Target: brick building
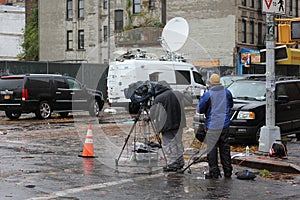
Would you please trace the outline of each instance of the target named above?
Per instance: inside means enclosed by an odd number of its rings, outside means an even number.
[[[188,61],[202,67],[219,66],[234,67],[236,72],[240,73],[244,70],[245,55],[252,54],[253,64],[257,58],[257,52],[265,46],[265,15],[262,11],[262,0],[205,0],[201,1],[195,0],[188,0],[184,1],[174,0],[122,0],[110,1],[110,5],[107,0],[100,1],[94,0],[39,0],[40,56],[41,61],[55,61],[101,63],[113,58],[113,52],[119,49],[126,49],[138,47],[150,49],[150,47],[159,48],[159,43],[153,37],[159,38],[161,31],[158,27],[174,17],[184,17],[189,24],[189,37],[186,44],[180,52],[187,55]],[[298,17],[299,9],[297,0],[286,0],[287,17]],[[149,25],[154,29],[148,30]]]

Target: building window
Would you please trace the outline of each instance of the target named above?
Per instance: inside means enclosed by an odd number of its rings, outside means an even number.
[[[250,43],[253,44],[254,44],[254,39],[255,35],[254,31],[255,33],[254,28],[254,23],[252,20],[250,23]]]
[[[299,17],[299,11],[298,13],[299,9],[299,3],[300,2],[296,1],[295,10],[295,17]]]
[[[246,37],[247,39],[247,30],[246,26],[247,26],[246,20],[242,20],[242,43],[246,43],[247,41]]]
[[[73,12],[73,1],[71,0],[67,0],[67,19],[72,19],[73,15],[72,16]]]
[[[141,12],[141,0],[133,0],[133,14],[136,14]]]
[[[105,26],[103,28],[103,39],[106,43],[107,42],[108,34],[108,28],[109,27]]]
[[[78,33],[78,49],[84,49],[84,30],[79,30]]]
[[[247,4],[246,5],[246,0],[242,0],[242,6],[246,6]]]
[[[73,32],[69,30],[68,32],[67,30],[67,50],[72,50],[73,48]]]
[[[154,0],[149,0],[149,9],[154,9]]]
[[[250,7],[253,8],[254,8],[255,4],[254,6],[254,0],[250,0]]]
[[[84,18],[84,0],[78,0],[78,18]]]
[[[262,23],[258,23],[258,44],[261,45],[263,43],[262,38],[263,38],[262,35],[263,35],[262,30]]]
[[[262,6],[262,1],[260,0],[258,0],[258,9],[261,10]]]
[[[7,0],[6,3],[6,5],[13,5],[13,4],[12,0]]]
[[[103,2],[103,9],[107,9],[108,7],[108,2],[109,1],[105,0]]]
[[[122,31],[123,29],[123,10],[115,10],[115,31],[118,32]]]

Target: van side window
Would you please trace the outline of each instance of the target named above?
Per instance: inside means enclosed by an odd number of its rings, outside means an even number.
[[[38,89],[45,88],[50,88],[50,79],[48,78],[34,77],[30,77],[29,79],[28,77],[27,83],[27,87],[30,88],[40,88]]]
[[[159,72],[155,72],[151,74],[149,74],[149,80],[153,82],[158,82],[159,78]]]
[[[191,84],[191,82],[190,71],[181,70],[177,70],[175,71],[176,79],[176,83],[179,84]]]
[[[68,85],[63,78],[55,78],[54,80],[54,84],[55,84],[57,88],[61,88],[68,89]]]
[[[204,81],[203,80],[201,75],[197,72],[193,71],[193,73],[194,81],[199,84],[205,85]]]

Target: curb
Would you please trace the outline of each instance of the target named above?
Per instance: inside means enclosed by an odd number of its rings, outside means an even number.
[[[232,159],[232,163],[240,166],[244,166],[252,168],[261,169],[265,169],[271,171],[277,172],[288,173],[300,174],[300,166],[288,162],[287,163],[288,159],[283,159],[279,160],[275,158],[250,155],[249,157],[241,156],[234,156]]]

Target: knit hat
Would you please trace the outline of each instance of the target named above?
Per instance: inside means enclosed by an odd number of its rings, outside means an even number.
[[[210,77],[210,85],[220,85],[220,76],[217,74],[212,74]]]

